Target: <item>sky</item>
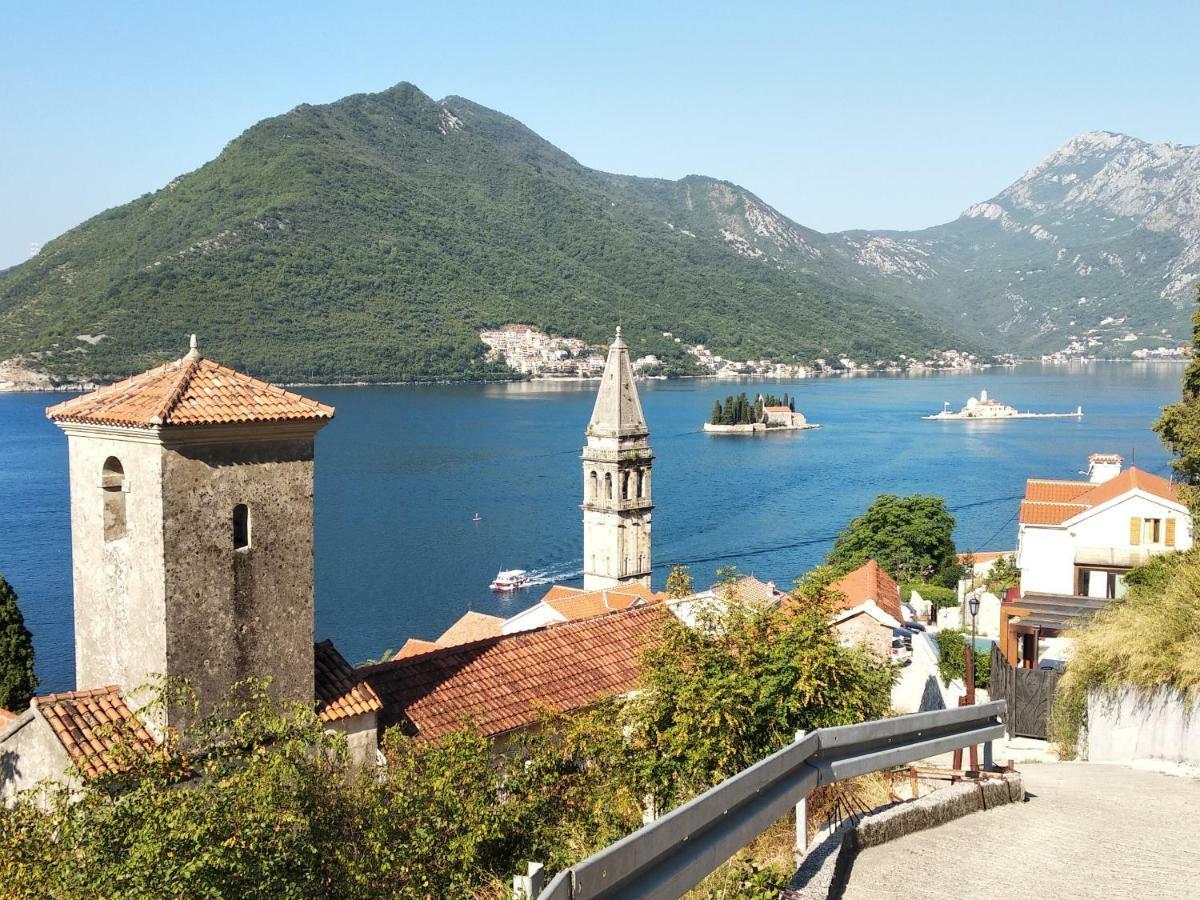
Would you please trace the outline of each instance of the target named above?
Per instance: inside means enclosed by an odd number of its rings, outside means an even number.
[[[321,103],[410,81],[435,98],[456,94],[504,112],[523,122],[586,165],[616,173],[675,178],[696,172],[740,183],[799,223],[825,231],[853,228],[922,228],[950,220],[969,205],[995,195],[1062,142],[1083,131],[1105,129],[1155,141],[1200,145],[1200,91],[1194,61],[1200,2],[916,2],[664,3],[606,0],[602,3],[311,2],[101,3],[11,3],[0,7],[0,268],[22,262],[40,245],[89,217],[155,189],[216,156],[225,144],[255,122],[304,102]]]

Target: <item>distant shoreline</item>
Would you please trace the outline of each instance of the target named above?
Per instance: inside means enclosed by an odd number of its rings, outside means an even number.
[[[1188,365],[1192,359],[1084,359],[1053,363],[1038,359],[1017,359],[1013,364],[985,364],[963,368],[880,369],[876,370],[860,369],[819,373],[803,376],[785,376],[761,374],[725,374],[713,373],[671,376],[636,376],[639,381],[706,380],[734,382],[753,381],[791,382],[822,378],[843,377],[919,376],[966,374],[996,368],[1012,368],[1020,364],[1032,363],[1051,368],[1068,367],[1084,364],[1127,364]],[[567,376],[533,376],[526,377],[483,379],[422,379],[402,381],[278,382],[280,386],[287,388],[360,387],[532,383],[590,383],[599,381],[599,377]],[[88,382],[66,382],[59,384],[34,383],[26,385],[11,382],[0,384],[0,394],[35,393],[81,393],[108,385]]]

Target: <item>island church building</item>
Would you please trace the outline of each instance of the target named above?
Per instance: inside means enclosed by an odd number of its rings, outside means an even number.
[[[547,708],[566,713],[635,687],[641,651],[655,639],[669,613],[658,603],[643,603],[577,620],[430,649],[353,669],[329,641],[314,643],[313,519],[314,439],[335,414],[333,408],[217,364],[201,356],[194,339],[183,358],[49,408],[46,415],[68,436],[77,691],[35,697],[27,711],[0,718],[0,800],[49,778],[73,784],[115,770],[111,751],[118,731],[136,746],[153,747],[167,728],[187,724],[181,707],[150,715],[142,687],[163,676],[188,680],[203,711],[217,707],[235,681],[267,677],[278,699],[313,703],[325,725],[346,734],[352,755],[361,764],[377,763],[379,729],[395,725],[420,739],[433,739],[469,722],[493,740],[534,724]],[[585,591],[620,586],[642,592],[650,585],[651,449],[626,347],[618,331],[608,356],[583,452]]]

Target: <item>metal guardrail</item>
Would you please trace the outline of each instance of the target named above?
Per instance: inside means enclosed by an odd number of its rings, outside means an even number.
[[[677,898],[734,855],[820,785],[911,762],[960,748],[988,742],[1004,735],[1005,701],[995,702],[816,730],[561,873],[540,894],[537,900],[609,900],[613,898]]]

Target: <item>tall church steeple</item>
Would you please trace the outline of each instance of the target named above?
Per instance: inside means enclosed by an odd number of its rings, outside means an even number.
[[[627,349],[618,326],[601,380],[582,455],[584,483],[584,589],[601,589],[632,581],[650,585],[651,563],[651,473],[653,454],[648,443],[649,434],[635,384]]]

